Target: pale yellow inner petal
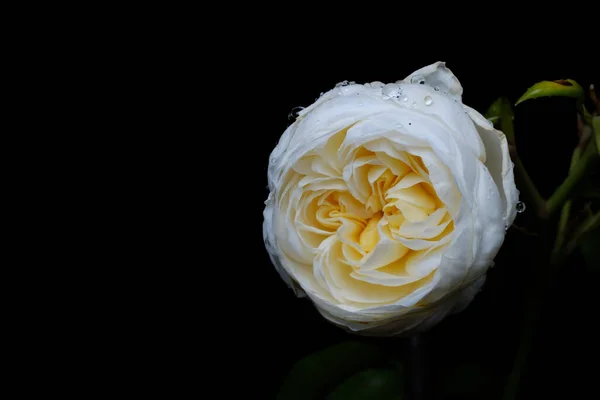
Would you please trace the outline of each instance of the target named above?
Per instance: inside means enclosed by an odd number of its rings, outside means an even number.
[[[429,169],[421,157],[385,139],[378,139],[350,149],[346,145],[346,128],[330,138],[327,142],[298,161],[287,178],[289,186],[284,189],[288,222],[297,230],[301,243],[293,242],[297,246],[308,246],[315,256],[313,264],[315,279],[336,301],[358,307],[368,307],[374,304],[388,304],[399,300],[431,281],[433,274],[439,265],[444,247],[449,243],[454,231],[454,222],[446,206],[438,196],[429,175]]]
[[[379,240],[379,234],[377,229],[377,225],[383,216],[382,212],[379,212],[370,218],[366,226],[363,230],[359,237],[359,243],[362,248],[365,252],[369,252],[373,250],[376,246]]]

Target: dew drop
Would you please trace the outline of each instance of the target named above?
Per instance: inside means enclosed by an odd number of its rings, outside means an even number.
[[[440,91],[440,90],[439,86],[434,86],[434,90],[436,91]]]
[[[300,111],[304,109],[304,107],[298,106],[297,106],[293,108],[292,109],[288,115],[288,118],[289,120],[297,118],[300,112]]]
[[[425,80],[423,76],[419,75],[412,76],[410,82],[413,84],[417,83],[420,84],[425,84]]]
[[[401,123],[397,123],[396,126],[396,128],[400,129],[404,127],[403,126]]]
[[[449,93],[447,91],[443,91],[443,94],[446,95]]]
[[[425,105],[430,106],[433,102],[433,100],[431,96],[425,96],[424,101]]]
[[[317,125],[320,124],[320,120],[317,119],[316,122]]]
[[[526,206],[524,202],[519,201],[516,206],[516,210],[518,213],[522,213],[526,210]]]
[[[404,101],[402,102],[408,102],[408,100],[409,100],[407,96],[404,96],[402,100]]]
[[[342,87],[356,84],[356,82],[355,81],[351,81],[345,80],[341,82],[340,82],[335,85],[335,87]]]
[[[359,101],[359,106],[363,106],[364,105],[362,101],[360,103]]]
[[[415,108],[417,107],[417,103],[414,101],[413,100],[412,107]]]
[[[400,97],[402,91],[401,90],[396,84],[388,84],[383,87],[382,91],[382,95],[383,99],[388,99],[392,98],[396,99]]]

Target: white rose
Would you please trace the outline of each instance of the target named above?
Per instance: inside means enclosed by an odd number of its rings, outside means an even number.
[[[418,70],[402,81],[386,85],[382,83],[338,85],[300,113],[297,119],[284,133],[270,156],[268,174],[270,193],[265,203],[263,232],[266,247],[277,270],[299,296],[308,295],[324,317],[338,325],[360,334],[390,336],[429,328],[450,313],[464,308],[481,288],[487,271],[503,242],[506,228],[514,221],[518,199],[506,137],[475,110],[462,104],[460,83],[444,63],[438,62]]]

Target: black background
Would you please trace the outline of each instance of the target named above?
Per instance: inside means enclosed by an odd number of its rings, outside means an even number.
[[[578,57],[567,57],[559,52],[505,58],[493,52],[470,58],[461,57],[456,54],[402,50],[371,53],[361,48],[311,54],[299,38],[289,43],[289,49],[272,54],[270,49],[258,49],[254,59],[248,59],[256,68],[248,101],[239,105],[243,111],[241,162],[246,166],[242,175],[236,178],[244,181],[246,217],[243,223],[247,250],[236,258],[241,301],[249,307],[231,329],[243,355],[244,363],[232,362],[236,371],[247,378],[247,390],[261,398],[273,398],[291,365],[303,356],[353,337],[324,320],[307,299],[297,299],[278,276],[265,250],[262,237],[263,203],[268,194],[266,172],[269,154],[289,123],[288,114],[294,106],[308,106],[322,93],[343,80],[393,82],[430,63],[444,60],[464,87],[463,102],[483,113],[497,96],[506,96],[514,103],[526,89],[537,81],[569,78],[577,80],[585,89],[595,78],[592,68]],[[511,229],[482,290],[466,310],[449,318],[422,336],[429,395],[440,397],[434,383],[445,368],[473,361],[503,383],[510,370],[516,353],[524,295],[531,287],[534,244],[537,238]],[[579,259],[575,258],[561,273],[559,282],[545,308],[541,324],[538,328],[531,360],[524,376],[522,399],[551,394],[573,398],[586,395],[595,387],[594,360],[588,360],[596,342],[597,298],[593,280],[584,273]],[[534,99],[516,107],[515,126],[519,153],[543,196],[548,196],[566,175],[572,150],[578,141],[574,99]],[[526,211],[514,222],[520,226],[530,226],[532,216]]]

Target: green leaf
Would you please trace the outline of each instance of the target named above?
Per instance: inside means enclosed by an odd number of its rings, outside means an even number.
[[[289,372],[280,389],[277,399],[281,400],[310,399],[322,398],[346,378],[366,368],[384,366],[388,363],[387,357],[377,346],[354,341],[335,345],[307,356],[296,363]]]
[[[543,97],[555,96],[564,97],[583,98],[584,94],[583,88],[575,81],[571,79],[565,79],[567,80],[544,81],[539,82],[530,87],[519,99],[515,104],[515,106],[527,100]]]
[[[398,370],[390,369],[367,369],[352,376],[347,379],[330,393],[325,400],[362,400],[366,399],[373,400],[400,400],[405,399],[403,377]]]
[[[583,257],[585,261],[586,267],[593,272],[600,273],[600,229],[596,229],[588,233],[583,237],[580,246],[580,250]]]

